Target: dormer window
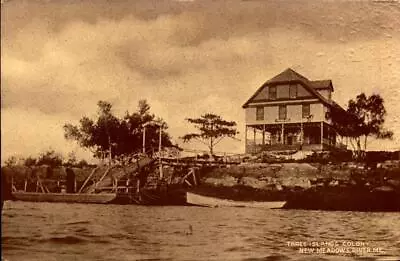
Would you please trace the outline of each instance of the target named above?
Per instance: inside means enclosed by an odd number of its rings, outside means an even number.
[[[293,99],[297,98],[297,84],[292,84],[290,85],[289,86],[289,96],[292,100]]]
[[[276,99],[277,97],[277,90],[276,86],[270,86],[269,89],[269,99]]]

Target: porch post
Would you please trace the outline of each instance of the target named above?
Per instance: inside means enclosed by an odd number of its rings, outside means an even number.
[[[301,120],[300,131],[300,144],[302,145],[303,144],[304,136],[304,130],[303,123]]]
[[[263,124],[263,129],[262,140],[262,144],[264,147],[265,143],[265,124]]]
[[[248,148],[247,139],[248,127],[249,126],[245,125],[245,153],[247,153],[247,146]]]
[[[284,123],[282,123],[281,130],[281,143],[284,144]]]
[[[255,154],[257,152],[256,143],[256,129],[254,125],[253,128],[253,153]]]
[[[323,122],[321,122],[321,135],[320,133],[321,137],[321,145],[323,145]]]
[[[145,154],[146,150],[145,146],[146,134],[146,127],[144,126],[143,130],[142,145],[142,153]]]
[[[253,140],[255,146],[256,144],[256,129],[253,125]]]

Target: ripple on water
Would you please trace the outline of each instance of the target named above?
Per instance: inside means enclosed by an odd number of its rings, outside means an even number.
[[[66,236],[53,237],[49,237],[43,238],[39,240],[42,243],[47,243],[64,244],[79,244],[87,242],[87,240],[81,237],[77,236],[70,235],[66,235]]]
[[[11,248],[14,246],[22,247],[23,246],[28,246],[32,245],[35,241],[39,241],[40,240],[36,237],[28,236],[2,236],[1,240],[2,246],[2,248]]]
[[[73,260],[78,254],[80,260],[107,260],[111,261],[138,260],[291,260],[378,260],[386,257],[372,254],[368,257],[314,256],[300,254],[297,248],[287,246],[288,241],[305,241],[332,240],[365,241],[370,243],[372,247],[383,247],[386,256],[400,256],[400,233],[394,229],[400,226],[400,213],[388,213],[382,214],[317,211],[262,211],[255,209],[217,208],[155,207],[94,205],[50,204],[19,202],[12,202],[12,206],[3,213],[5,220],[3,224],[2,239],[3,255],[10,260]]]
[[[245,261],[281,261],[292,260],[289,256],[281,255],[277,254],[275,255],[271,255],[263,257],[257,258],[247,258],[241,260]]]
[[[63,225],[84,225],[89,224],[92,222],[85,220],[83,221],[76,221],[64,223]]]

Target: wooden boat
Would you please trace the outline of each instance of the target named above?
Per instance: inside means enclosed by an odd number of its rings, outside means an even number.
[[[12,197],[13,195],[14,200],[26,201],[39,202],[54,202],[77,203],[83,203],[104,204],[111,203],[116,199],[117,193],[110,193],[88,194],[62,193],[47,193],[27,192],[23,192],[19,191],[17,192],[12,192]]]
[[[201,195],[190,192],[186,192],[186,200],[188,204],[197,206],[214,207],[245,207],[262,208],[273,209],[282,208],[287,201],[269,201],[265,202],[251,201],[237,201],[206,196]]]

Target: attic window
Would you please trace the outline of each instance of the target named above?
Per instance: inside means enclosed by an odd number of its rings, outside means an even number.
[[[269,99],[276,99],[277,97],[277,91],[276,86],[270,86],[269,89]]]
[[[297,85],[295,84],[291,84],[289,87],[289,96],[292,100],[293,99],[297,98]]]

